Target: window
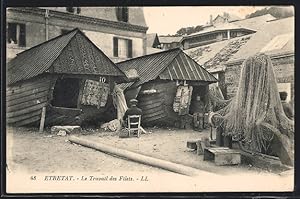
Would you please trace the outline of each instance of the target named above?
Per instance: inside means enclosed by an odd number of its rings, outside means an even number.
[[[80,14],[81,10],[81,8],[79,7],[66,7],[66,11],[70,13],[75,13]]]
[[[128,12],[129,14],[128,9],[128,7],[117,7],[116,10],[116,14],[118,21],[127,22],[128,22]]]
[[[21,47],[25,47],[26,45],[26,35],[25,24],[12,23],[8,23],[7,32],[7,40],[8,44],[16,44]]]
[[[71,30],[64,29],[61,29],[61,34],[65,34]]]
[[[113,51],[114,57],[125,58],[132,58],[132,40],[120,38],[114,37],[113,40],[113,45],[114,53]]]
[[[237,32],[230,32],[230,38],[232,38],[237,37]]]
[[[75,11],[74,7],[66,7],[66,11],[70,13],[74,13]]]

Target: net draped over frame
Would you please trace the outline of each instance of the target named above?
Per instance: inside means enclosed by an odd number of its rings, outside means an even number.
[[[241,141],[249,145],[249,149],[260,152],[263,150],[266,151],[274,136],[274,131],[279,132],[293,141],[294,135],[294,125],[293,121],[286,117],[282,106],[277,86],[276,78],[270,58],[264,54],[257,54],[251,57],[250,57],[243,62],[236,96],[231,100],[227,106],[217,112],[222,115],[224,120],[222,125],[225,135],[231,135],[233,139]]]

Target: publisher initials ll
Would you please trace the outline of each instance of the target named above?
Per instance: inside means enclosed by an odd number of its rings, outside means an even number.
[[[147,176],[142,176],[141,179],[141,181],[148,181],[148,180]]]

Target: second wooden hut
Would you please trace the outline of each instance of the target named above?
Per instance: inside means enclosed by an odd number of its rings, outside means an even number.
[[[125,83],[121,85],[125,92],[127,102],[133,98],[137,98],[139,102],[138,106],[143,110],[142,123],[146,126],[160,125],[169,126],[180,126],[184,128],[182,117],[188,115],[192,115],[195,113],[205,113],[208,102],[208,84],[217,82],[216,78],[198,64],[180,49],[179,48],[143,56],[118,63],[116,64],[125,74],[135,69],[139,77],[137,81],[129,83]]]

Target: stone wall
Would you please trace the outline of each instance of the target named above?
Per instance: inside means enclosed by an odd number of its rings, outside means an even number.
[[[273,57],[271,58],[273,65],[276,77],[277,77],[277,83],[291,83],[291,99],[294,99],[294,55],[287,55],[289,56]],[[238,64],[228,65],[226,66],[225,77],[225,83],[227,91],[227,97],[230,98],[234,96],[236,94],[238,86],[242,63],[236,63]]]

